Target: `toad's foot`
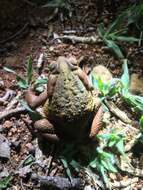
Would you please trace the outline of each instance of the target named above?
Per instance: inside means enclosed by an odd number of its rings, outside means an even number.
[[[54,127],[48,120],[44,118],[44,119],[39,120],[34,123],[34,128],[38,130],[38,134],[48,141],[49,142],[56,143],[60,141],[59,137],[57,136],[55,132]]]

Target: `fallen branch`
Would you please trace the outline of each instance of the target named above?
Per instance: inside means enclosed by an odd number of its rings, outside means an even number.
[[[27,111],[26,108],[22,107],[19,107],[14,109],[8,110],[6,110],[2,112],[0,112],[0,120],[4,119],[5,118],[12,116],[10,115],[19,114]]]
[[[125,146],[125,152],[129,152],[133,147],[141,135],[140,131],[138,131],[138,134],[135,134],[134,138],[128,142]],[[136,131],[135,130],[135,132],[136,132]]]
[[[15,95],[15,92],[12,90],[8,89],[3,97],[0,97],[0,103],[4,103],[14,95]]]
[[[65,36],[60,36],[57,38],[54,39],[60,39],[64,41],[71,41],[73,43],[81,43],[94,44],[98,44],[102,42],[102,41],[99,37],[99,36],[94,35],[96,36],[85,37],[81,37],[73,35],[69,36],[70,35],[63,35]]]
[[[83,189],[84,184],[83,180],[82,180],[79,178],[72,178],[70,182],[68,178],[67,178],[56,176],[39,176],[35,174],[33,174],[31,178],[36,181],[39,181],[41,186],[46,186],[46,187],[50,186],[55,187],[62,190],[64,189],[65,190],[72,189],[70,188],[75,189]]]
[[[130,124],[131,122],[131,121],[128,117],[126,113],[122,111],[111,101],[109,101],[105,100],[104,102],[108,108],[111,112],[125,123],[126,123]]]
[[[139,178],[138,177],[131,179],[127,179],[120,181],[116,181],[113,183],[111,183],[111,186],[114,188],[123,188],[131,185],[132,184],[137,183],[139,180]]]
[[[120,164],[121,163],[116,163],[118,167],[121,171],[129,174],[137,177],[143,177],[143,170],[142,169],[133,167],[134,166],[130,167],[131,166],[125,167]]]

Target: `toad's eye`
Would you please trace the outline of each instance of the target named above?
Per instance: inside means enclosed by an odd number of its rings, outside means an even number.
[[[53,62],[54,63],[50,63],[48,67],[49,71],[54,74],[55,73],[57,73],[57,64]]]
[[[78,66],[78,63],[75,57],[70,57],[68,60],[68,62],[74,66]]]

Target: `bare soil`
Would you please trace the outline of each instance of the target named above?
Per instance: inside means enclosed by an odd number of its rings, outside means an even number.
[[[44,53],[44,68],[43,72],[46,73],[48,64],[55,60],[60,56],[68,56],[72,55],[79,59],[86,56],[88,60],[101,64],[107,67],[115,77],[121,75],[122,65],[113,55],[113,54],[105,49],[103,44],[97,45],[84,44],[78,43],[76,44],[59,42],[54,39],[54,35],[63,35],[65,31],[74,30],[76,35],[83,36],[90,36],[96,31],[97,25],[101,19],[97,14],[97,8],[94,1],[74,1],[74,7],[71,8],[72,16],[70,16],[68,11],[66,10],[59,9],[57,13],[50,22],[48,20],[49,16],[53,15],[54,9],[39,8],[32,4],[28,4],[26,1],[10,0],[0,1],[1,12],[0,10],[0,34],[1,32],[0,40],[0,79],[4,84],[0,88],[1,98],[5,93],[7,89],[12,89],[17,93],[21,90],[17,88],[15,75],[2,70],[4,66],[9,67],[13,69],[22,76],[25,76],[26,72],[26,61],[28,56],[31,54],[34,62],[34,67],[36,70],[36,63],[41,53]],[[31,154],[34,158],[37,147],[36,135],[32,132],[31,121],[29,116],[25,113],[19,115],[15,115],[9,118],[3,119],[0,124],[0,133],[4,135],[9,140],[11,149],[10,159],[7,160],[3,159],[0,160],[0,174],[5,168],[12,177],[11,185],[8,189],[23,189],[40,189],[39,184],[32,181],[29,174],[36,172],[42,175],[48,175],[53,176],[57,174],[59,175],[66,176],[65,169],[59,160],[53,159],[52,166],[50,164],[55,150],[53,145],[47,145],[48,156],[45,154],[39,164],[32,166],[32,171],[28,172],[29,170],[17,172],[21,166],[21,162],[25,160]],[[129,65],[130,73],[138,73],[142,74],[143,70],[143,61],[142,56],[140,53],[136,54],[131,54],[131,64]],[[116,15],[109,8],[109,4],[105,8],[110,14],[103,14],[102,21],[108,25]],[[140,180],[138,184],[132,189],[140,189],[142,186],[142,180]],[[130,46],[130,50],[126,45],[125,50],[133,52],[136,47]],[[0,111],[4,111],[8,104],[6,106],[2,104]],[[125,3],[121,3],[121,6],[117,8],[119,12]],[[124,174],[122,177],[118,175],[118,179],[124,179]],[[43,161],[45,166],[39,166]],[[78,176],[75,171],[74,177]],[[19,30],[21,32],[15,36]],[[38,154],[36,159],[38,159],[39,153]]]

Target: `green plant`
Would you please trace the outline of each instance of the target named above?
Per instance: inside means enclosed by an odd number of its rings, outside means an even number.
[[[105,147],[103,148],[107,147],[112,148],[110,147],[115,147],[120,154],[124,155],[124,145],[125,131],[121,130],[123,131],[120,131],[116,129],[112,129],[111,132],[104,134],[99,134],[97,135],[97,139],[101,140],[99,141],[102,142],[102,147]]]
[[[143,131],[143,114],[140,118],[139,124],[140,124],[141,131]]]
[[[13,70],[7,67],[4,67],[4,70],[11,73],[15,74],[16,76],[17,85],[21,88],[24,89],[28,88],[29,85],[32,79],[32,73],[33,73],[32,69],[33,61],[32,63],[32,59],[31,55],[28,59],[27,66],[27,73],[26,78],[23,78],[19,75]]]
[[[11,176],[7,176],[7,177],[0,179],[0,189],[5,189],[9,187],[7,186],[9,186],[12,179],[12,177]]]
[[[125,130],[113,129],[111,129],[109,133],[103,134],[97,134],[97,139],[99,142],[99,144],[94,153],[92,153],[89,163],[89,167],[90,167],[98,171],[102,176],[107,188],[112,188],[109,181],[108,177],[108,173],[113,172],[117,172],[115,165],[117,161],[116,157],[115,159],[115,154],[114,150],[118,151],[118,153],[122,155],[128,161],[126,154],[125,156],[124,146],[125,134]]]
[[[64,157],[62,156],[61,155],[60,160],[63,165],[67,175],[70,180],[72,180],[72,178],[71,169],[70,171],[68,160]]]
[[[101,174],[106,185],[106,187],[111,189],[111,185],[110,185],[107,173],[110,172],[117,172],[116,168],[114,166],[115,162],[115,158],[113,154],[111,153],[109,153],[103,150],[102,148],[98,147],[97,147],[95,155],[91,161],[90,160],[89,167],[93,168],[91,169],[96,169]]]
[[[21,88],[23,89],[27,89],[29,86],[31,82],[33,82],[34,82],[34,86],[36,90],[40,92],[43,91],[43,87],[42,85],[47,83],[48,79],[47,81],[47,78],[39,78],[35,80],[35,82],[33,81],[32,80],[33,74],[33,63],[32,58],[30,55],[27,62],[27,66],[26,77],[24,78],[17,74],[14,70],[7,67],[4,67],[4,70],[11,73],[15,74],[16,76],[17,85]]]
[[[60,8],[68,8],[69,6],[69,4],[68,0],[50,0],[52,1],[48,1],[43,7],[52,7],[57,8],[55,7]]]
[[[99,35],[103,40],[103,41],[109,49],[110,49],[116,54],[118,58],[123,59],[124,59],[124,55],[122,51],[122,49],[119,44],[120,41],[128,42],[132,43],[133,42],[138,42],[138,39],[134,37],[129,37],[127,34],[127,29],[125,24],[125,20],[127,17],[127,11],[124,11],[124,12],[120,14],[114,22],[110,24],[107,30],[105,28],[103,23],[99,24],[98,28],[97,29]],[[124,22],[124,26],[123,24]]]
[[[122,78],[114,78],[106,82],[104,82],[99,78],[97,78],[93,72],[90,74],[89,79],[94,87],[99,90],[100,94],[99,97],[100,95],[101,100],[103,100],[106,98],[111,98],[111,99],[115,96],[113,95],[119,94],[120,97],[134,110],[139,112],[143,112],[143,97],[141,96],[131,94],[129,90],[130,82],[130,80],[128,68],[128,61],[127,59],[123,59],[123,73],[121,77]]]
[[[92,72],[89,77],[89,79],[94,87],[94,88],[98,89],[100,93],[99,95],[101,99],[105,99],[107,97],[111,97],[113,96],[120,91],[121,87],[121,83],[120,79],[116,78],[114,78],[106,82],[103,82],[102,79],[97,77],[94,73],[95,72]]]
[[[139,3],[138,5],[134,5],[130,7],[127,11],[128,18],[126,19],[128,19],[127,22],[127,26],[128,26],[132,25],[136,27],[137,30],[142,31],[143,31],[143,3]]]
[[[143,112],[143,98],[142,96],[134,95],[130,93],[129,88],[130,83],[129,76],[128,66],[127,65],[128,61],[125,59],[123,62],[123,73],[121,77],[121,81],[122,85],[121,95],[124,101],[136,111],[141,112]]]

